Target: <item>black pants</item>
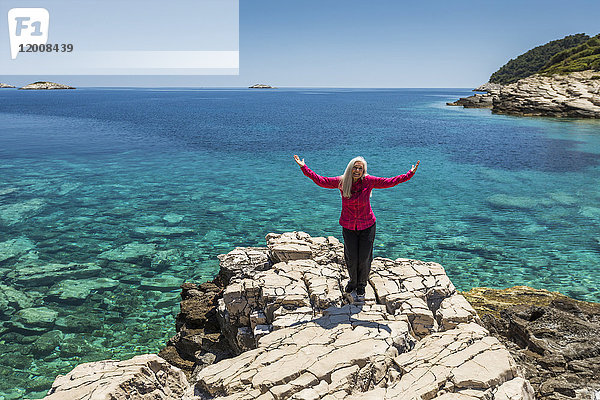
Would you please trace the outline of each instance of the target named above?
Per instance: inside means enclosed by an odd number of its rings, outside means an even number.
[[[367,282],[370,271],[373,254],[373,246],[376,229],[375,223],[372,226],[363,230],[352,230],[343,228],[344,248],[344,256],[350,279],[350,285],[357,287],[366,287]]]

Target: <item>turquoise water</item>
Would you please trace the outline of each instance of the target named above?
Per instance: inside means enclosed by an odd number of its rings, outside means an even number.
[[[552,290],[583,300],[600,302],[600,122],[491,115],[490,111],[448,107],[444,104],[470,92],[463,89],[416,90],[284,89],[261,91],[229,89],[83,89],[65,92],[31,92],[0,90],[0,321],[0,398],[43,397],[57,373],[67,372],[78,363],[158,351],[174,332],[174,317],[178,309],[179,286],[184,280],[200,282],[212,278],[219,268],[216,256],[239,246],[263,246],[266,233],[302,230],[314,236],[341,235],[338,192],[317,187],[301,173],[291,156],[298,153],[314,171],[323,175],[339,175],[354,155],[364,155],[371,175],[388,176],[404,173],[418,160],[422,161],[415,178],[394,188],[374,191],[371,204],[378,219],[375,256],[404,257],[440,262],[459,290],[477,286],[503,287],[525,285]]]

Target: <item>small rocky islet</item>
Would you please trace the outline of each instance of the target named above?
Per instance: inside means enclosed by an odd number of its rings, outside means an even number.
[[[53,82],[45,81],[39,81],[32,83],[17,89],[22,90],[50,90],[71,89],[75,89],[77,88],[62,84]],[[8,84],[0,83],[0,88],[14,88],[16,87]]]
[[[437,399],[441,400],[510,399],[588,399],[600,394],[600,383],[597,379],[598,338],[587,333],[600,327],[600,305],[575,301],[558,294],[521,287],[501,291],[474,289],[463,295],[458,293],[439,264],[406,259],[375,258],[364,302],[359,302],[342,291],[347,280],[343,263],[343,245],[335,238],[312,237],[302,231],[266,235],[267,247],[237,248],[220,257],[220,272],[214,280],[200,285],[185,283],[182,287],[181,311],[176,320],[177,333],[159,355],[144,355],[120,362],[109,360],[81,365],[65,376],[57,378],[46,399],[82,399],[101,386],[114,398],[159,399]],[[576,325],[563,330],[559,322]],[[558,345],[573,338],[579,332],[562,350]]]

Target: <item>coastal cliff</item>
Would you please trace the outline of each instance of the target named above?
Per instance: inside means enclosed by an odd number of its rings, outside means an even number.
[[[589,71],[574,72],[565,75],[557,74],[550,76],[536,74],[507,85],[482,86],[475,91],[484,90],[487,94],[477,94],[446,104],[453,106],[463,106],[467,108],[491,108],[492,113],[525,116],[539,116],[585,118],[600,118],[600,71],[587,70]]]
[[[474,309],[456,290],[440,264],[415,260],[375,258],[364,302],[345,294],[343,288],[347,280],[343,259],[343,245],[335,238],[312,237],[302,231],[267,235],[267,248],[237,248],[220,257],[221,269],[215,281],[200,285],[183,284],[181,312],[177,319],[177,334],[160,354],[175,366],[165,366],[153,358],[124,362],[125,367],[105,362],[86,364],[85,373],[78,367],[68,375],[55,381],[50,394],[76,399],[71,390],[98,390],[93,370],[99,370],[97,378],[108,375],[118,395],[106,393],[113,398],[152,399],[393,399],[478,399],[513,400],[534,398],[533,390],[504,345],[484,328]],[[138,383],[139,377],[149,375],[158,377]],[[187,370],[187,378],[179,374],[180,368]],[[155,397],[144,396],[143,387]],[[188,385],[183,396],[181,386]],[[129,372],[119,374],[122,368]]]
[[[455,106],[459,105],[472,108],[491,108],[493,113],[526,116],[541,116],[583,118],[600,118],[600,34],[591,38],[584,34],[576,34],[539,46],[511,60],[490,76],[489,82],[473,90],[488,92],[460,99],[447,105]]]
[[[539,75],[534,75],[502,87],[499,91],[490,93],[493,98],[492,113],[529,116],[542,116],[588,118],[600,118],[600,72],[590,70],[588,71],[575,72],[565,75],[556,74],[551,76]]]

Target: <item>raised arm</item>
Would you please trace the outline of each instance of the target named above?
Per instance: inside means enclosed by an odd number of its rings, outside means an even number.
[[[325,188],[329,188],[334,189],[339,187],[339,183],[340,179],[339,177],[324,177],[319,175],[314,172],[305,164],[304,159],[300,160],[300,158],[296,155],[294,155],[294,159],[299,166],[300,166],[302,171],[304,175],[308,177],[319,186]]]
[[[383,178],[379,177],[369,176],[369,178],[373,183],[373,188],[389,188],[397,185],[403,182],[410,180],[414,175],[421,161],[418,161],[406,174],[400,175],[394,177],[388,178]]]

